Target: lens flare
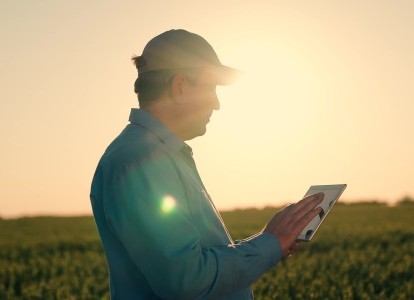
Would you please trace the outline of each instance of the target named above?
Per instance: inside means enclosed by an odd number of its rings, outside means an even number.
[[[162,212],[167,213],[171,212],[175,207],[176,205],[176,201],[174,198],[174,197],[167,195],[169,196],[165,196],[162,201],[161,208]]]

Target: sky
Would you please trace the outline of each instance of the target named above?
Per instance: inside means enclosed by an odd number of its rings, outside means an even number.
[[[89,199],[90,184],[98,161],[108,145],[128,123],[129,109],[138,106],[133,86],[137,73],[130,60],[133,54],[139,55],[149,39],[169,29],[183,28],[201,35],[213,46],[223,63],[244,71],[243,76],[234,85],[217,88],[222,108],[212,116],[205,136],[189,141],[200,173],[208,190],[219,209],[275,206],[301,199],[311,184],[349,184],[340,201],[385,201],[391,204],[408,195],[414,195],[414,1],[338,1],[232,1],[96,1],[11,1],[1,0],[0,5],[0,107],[0,217],[92,214]]]

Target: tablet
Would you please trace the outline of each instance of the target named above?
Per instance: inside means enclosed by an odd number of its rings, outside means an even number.
[[[337,184],[335,185],[315,185],[310,187],[306,193],[304,197],[321,192],[325,193],[324,194],[324,200],[318,205],[323,209],[320,214],[313,219],[302,231],[296,240],[305,241],[310,241],[325,218],[342,193],[345,189],[347,185],[345,184]]]

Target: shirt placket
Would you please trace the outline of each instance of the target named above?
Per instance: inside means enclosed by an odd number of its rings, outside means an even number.
[[[201,185],[202,188],[205,195],[208,200],[210,205],[215,213],[216,216],[220,222],[224,231],[226,234],[230,242],[233,244],[233,241],[222,219],[220,214],[206,189],[198,172],[195,162],[193,158],[193,153],[191,147],[187,145],[185,145],[181,151],[185,160],[192,170],[196,176],[196,177]]]

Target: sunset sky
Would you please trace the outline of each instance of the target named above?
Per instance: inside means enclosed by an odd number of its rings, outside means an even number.
[[[232,1],[57,1],[0,1],[0,81],[1,116],[0,121],[0,216],[91,214],[89,198],[90,183],[98,161],[107,146],[127,124],[130,108],[138,106],[133,87],[137,72],[130,59],[133,54],[139,55],[148,40],[159,33],[174,28],[183,28],[201,35],[212,44],[223,63],[242,70],[245,74],[236,84],[218,88],[222,108],[212,116],[206,135],[189,142],[205,184],[219,209],[272,206],[299,200],[311,184],[347,183],[348,187],[341,198],[345,201],[370,200],[394,202],[407,195],[414,195],[414,1]]]

